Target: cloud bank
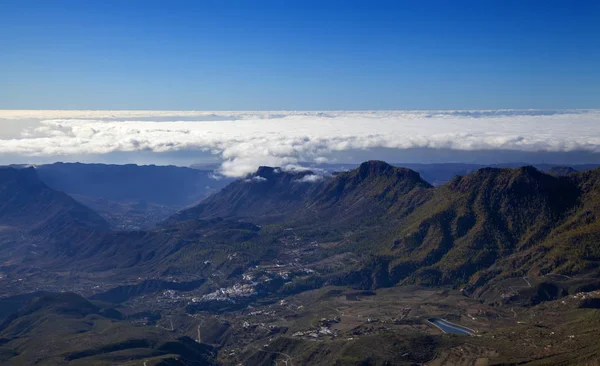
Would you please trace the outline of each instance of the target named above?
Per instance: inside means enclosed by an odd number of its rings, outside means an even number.
[[[540,111],[499,110],[495,111],[412,111],[316,112],[231,112],[125,111],[0,111],[0,153],[31,157],[105,154],[117,152],[150,151],[154,152],[195,151],[209,152],[220,157],[222,161],[219,172],[228,177],[240,177],[254,171],[261,165],[281,166],[297,164],[302,161],[326,162],[332,152],[378,148],[401,149],[421,148],[463,150],[502,150],[563,152],[578,151],[600,152],[600,110]]]

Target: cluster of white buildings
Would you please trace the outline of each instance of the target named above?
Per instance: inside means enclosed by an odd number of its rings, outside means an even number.
[[[236,298],[243,297],[248,297],[252,296],[257,295],[254,282],[251,284],[236,284],[230,287],[225,288],[221,288],[211,293],[203,295],[201,298],[193,298],[192,302],[220,301],[231,301]]]

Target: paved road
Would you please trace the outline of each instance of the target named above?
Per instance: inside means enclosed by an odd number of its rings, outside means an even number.
[[[452,323],[451,323],[446,320],[439,318],[431,318],[427,321],[440,329],[445,333],[457,334],[462,335],[475,335],[475,331],[471,329]]]

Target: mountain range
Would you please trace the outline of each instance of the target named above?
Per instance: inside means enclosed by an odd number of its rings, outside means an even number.
[[[600,168],[580,172],[563,167],[541,171],[530,165],[516,168],[483,168],[436,186],[423,179],[417,171],[371,160],[353,169],[340,172],[262,167],[252,174],[232,182],[214,194],[161,220],[156,226],[132,230],[117,228],[90,208],[45,182],[54,180],[44,168],[0,168],[0,282],[4,283],[1,295],[8,296],[44,291],[59,292],[65,289],[79,293],[59,302],[90,311],[75,317],[121,323],[102,312],[107,302],[129,307],[145,299],[165,298],[177,305],[166,314],[178,309],[191,315],[207,313],[223,314],[270,304],[323,288],[350,288],[365,294],[387,288],[447,288],[459,290],[464,297],[494,306],[533,306],[600,289]],[[19,300],[17,316],[0,328],[0,334],[10,346],[6,360],[17,361],[16,355],[31,352],[13,342],[29,335],[13,330],[15,322],[37,324],[42,320],[29,320],[30,314],[60,311],[60,317],[74,315],[56,307],[53,293],[48,300],[37,300],[50,305],[28,310],[33,304]],[[152,191],[116,190],[117,174],[105,183],[83,189],[87,173],[81,182],[68,189],[84,195],[95,194],[118,201],[151,198]],[[184,189],[177,198],[166,193],[154,201],[182,207],[190,195]],[[156,341],[144,341],[145,354],[155,357],[164,355]],[[208,359],[212,359],[211,347],[191,351],[188,345],[176,345]],[[263,359],[246,348],[244,359]],[[288,353],[291,343],[278,351]],[[42,328],[33,327],[30,332],[43,332]],[[159,182],[157,190],[168,189]],[[151,310],[161,301],[152,301]],[[94,351],[95,356],[109,351]]]
[[[155,229],[135,232],[109,231],[106,221],[94,212],[63,193],[52,190],[39,180],[34,169],[5,168],[1,171],[3,203],[0,213],[4,227],[18,224],[32,232],[69,238],[72,255],[84,262],[105,263],[97,259],[120,252],[120,259],[100,267],[134,267],[145,263],[170,262],[167,258],[214,245],[213,238],[221,235],[223,245],[229,240],[221,233],[236,231],[241,233],[236,241],[262,246],[261,250],[278,251],[282,248],[272,244],[260,244],[283,228],[292,226],[303,230],[304,235],[318,241],[324,236],[333,243],[322,255],[349,253],[362,258],[357,267],[345,268],[343,279],[331,280],[374,288],[393,285],[400,282],[436,285],[463,285],[475,289],[491,281],[513,276],[556,274],[570,275],[597,270],[600,256],[597,244],[598,226],[597,216],[600,209],[599,169],[562,175],[545,174],[532,167],[509,169],[485,168],[466,176],[459,176],[441,186],[435,188],[410,169],[394,167],[381,161],[369,161],[353,170],[332,174],[303,171],[285,171],[279,168],[262,167],[255,173],[232,183],[196,206],[177,212]],[[239,228],[239,221],[267,226],[268,230],[253,231],[250,226]],[[82,229],[102,232],[78,243]],[[192,250],[188,244],[191,240],[196,242]],[[182,272],[187,268],[174,263]],[[245,253],[250,259],[254,253]]]
[[[477,288],[491,279],[517,275],[558,273],[568,275],[597,270],[600,256],[597,238],[600,189],[598,185],[600,170],[557,175],[543,173],[532,167],[510,169],[484,168],[466,176],[459,176],[439,187],[433,187],[412,170],[394,167],[383,162],[371,161],[354,170],[329,176],[318,176],[311,172],[289,172],[263,167],[246,179],[235,182],[196,206],[176,213],[168,222],[217,216],[232,219],[241,219],[261,223],[278,223],[327,228],[331,231],[346,231],[346,241],[335,250],[347,250],[376,256],[376,268],[361,268],[359,272],[373,272],[370,279],[360,279],[375,287],[392,285],[399,282],[433,284],[468,284]],[[308,176],[316,182],[306,183]]]

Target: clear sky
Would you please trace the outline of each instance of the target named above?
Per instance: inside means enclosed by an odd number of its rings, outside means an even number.
[[[518,0],[435,1],[425,0],[405,1],[249,0],[181,1],[87,0],[59,1],[1,0],[0,5],[0,109],[191,109],[202,110],[353,109],[487,109],[512,108],[600,108],[600,1],[549,1]]]

